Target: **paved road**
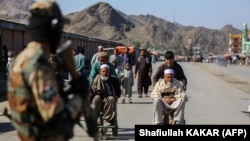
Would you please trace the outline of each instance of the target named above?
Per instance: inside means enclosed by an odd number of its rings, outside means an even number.
[[[246,110],[250,95],[237,88],[232,84],[226,82],[215,75],[205,70],[201,70],[197,65],[193,65],[182,64],[184,68],[187,75],[188,81],[188,88],[187,93],[189,97],[189,100],[186,107],[186,116],[187,124],[250,124],[250,117],[246,116],[247,115],[241,113],[242,110]],[[231,67],[233,66],[225,67],[219,66],[215,64],[201,64],[213,69],[214,71],[219,70],[223,72],[228,75],[230,74],[236,77],[241,77],[250,78],[250,68],[245,68],[244,66],[238,67]],[[238,71],[231,71],[234,70],[241,70],[243,73],[233,73]],[[250,82],[249,78],[248,81]]]
[[[244,81],[250,81],[249,76],[250,71],[250,67],[246,67],[232,66],[225,67],[219,66],[215,64],[199,64],[199,65],[191,63],[184,62],[180,63],[185,71],[188,81],[187,93],[189,100],[186,105],[185,114],[186,120],[186,124],[210,124],[250,124],[250,117],[240,112],[247,109],[247,103],[250,99],[249,98],[249,93],[244,92],[238,88],[234,87],[232,84],[228,83],[205,69],[201,69],[201,65],[204,65],[212,70],[218,70],[226,74],[234,75],[235,77],[244,79]],[[114,139],[108,139],[111,140],[134,140],[134,124],[152,124],[152,101],[150,97],[137,98],[136,83],[133,87],[133,104],[126,103],[124,104],[118,103],[118,122],[119,126],[118,137]],[[18,140],[7,118],[0,116],[0,139],[3,140],[14,141],[18,141]],[[86,132],[77,126],[76,125],[75,132],[75,136],[71,141],[81,141],[79,140],[91,141],[91,138],[87,137]],[[154,73],[156,70],[156,68],[163,62],[159,62],[154,65]],[[0,104],[0,113],[3,106],[7,103],[3,101]],[[148,89],[152,92],[152,86]]]

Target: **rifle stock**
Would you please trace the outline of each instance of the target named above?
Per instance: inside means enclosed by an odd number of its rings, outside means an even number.
[[[67,41],[63,44],[58,49],[56,52],[62,59],[65,66],[68,70],[72,76],[73,79],[75,80],[79,78],[79,74],[76,70],[76,69],[73,58],[72,52],[72,48],[70,47],[71,43],[71,41],[69,40]]]

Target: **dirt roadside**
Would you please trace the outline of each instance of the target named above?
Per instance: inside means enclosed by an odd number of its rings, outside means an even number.
[[[245,81],[241,80],[235,76],[233,76],[227,73],[211,67],[210,66],[203,63],[196,63],[193,65],[197,66],[202,69],[218,77],[228,83],[244,92],[248,94],[250,94],[250,82]]]

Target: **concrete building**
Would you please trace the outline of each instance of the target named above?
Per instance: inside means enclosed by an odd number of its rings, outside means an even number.
[[[245,54],[250,53],[250,41],[249,43],[250,35],[250,31],[248,31],[247,24],[245,23],[243,23],[242,34],[229,34],[229,46],[228,53],[231,54]]]
[[[197,46],[193,46],[195,47],[191,47],[190,51],[190,55],[193,56],[201,56],[202,52],[201,51],[201,47]]]

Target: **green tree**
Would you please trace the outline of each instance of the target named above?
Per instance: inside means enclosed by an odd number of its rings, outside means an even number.
[[[135,48],[140,48],[141,44],[142,43],[138,41],[134,41],[133,44]]]
[[[146,49],[150,48],[152,46],[150,42],[148,41],[147,41],[144,47]]]

